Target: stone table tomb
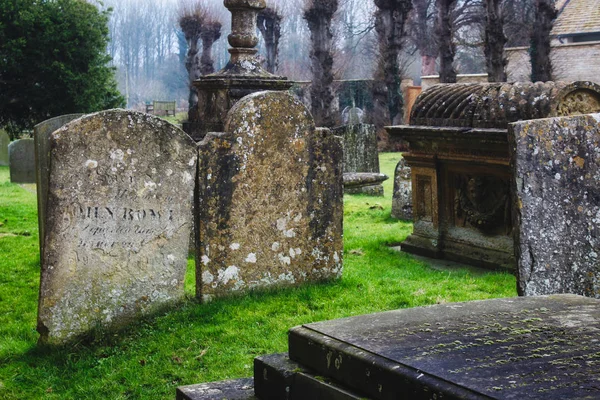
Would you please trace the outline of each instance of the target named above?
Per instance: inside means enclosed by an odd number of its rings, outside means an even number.
[[[508,125],[516,121],[582,114],[600,111],[600,86],[590,82],[549,82],[541,83],[445,84],[435,86],[420,95],[412,111],[410,125],[387,128],[393,138],[403,139],[409,143],[411,150],[403,155],[412,171],[414,231],[402,245],[404,251],[439,258],[445,258],[482,267],[499,268],[514,271],[515,265],[513,234],[513,217],[510,204],[510,182],[512,173],[509,167]]]

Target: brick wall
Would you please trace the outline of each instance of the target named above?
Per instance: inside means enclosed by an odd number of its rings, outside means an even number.
[[[589,80],[600,84],[600,41],[595,42],[575,43],[554,45],[551,56],[553,61],[555,80],[570,81],[584,81]],[[509,81],[530,81],[530,61],[528,51],[528,47],[518,47],[506,49],[508,61],[507,71]]]

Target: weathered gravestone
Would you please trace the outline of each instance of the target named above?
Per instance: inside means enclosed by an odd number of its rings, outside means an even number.
[[[346,125],[333,129],[334,134],[343,138],[344,147],[343,162],[344,173],[357,172],[370,172],[377,173],[380,171],[379,166],[376,129],[374,125],[360,124],[355,125]]]
[[[13,142],[8,146],[9,157],[10,177],[11,182],[16,183],[35,183],[36,179],[35,166],[34,143],[34,139],[21,139]]]
[[[314,122],[305,106],[286,92],[260,92],[243,98],[229,113],[225,133],[211,134],[200,144],[199,188],[199,202],[196,207],[199,238],[197,249],[197,295],[205,300],[232,292],[277,285],[290,285],[339,277],[342,272],[342,223],[343,213],[341,160],[342,146],[340,140],[325,129],[315,129]]]
[[[401,159],[396,166],[394,178],[394,188],[392,202],[392,207],[391,216],[398,219],[405,220],[412,220],[413,218],[412,192],[411,169],[406,163],[405,159]]]
[[[3,130],[0,130],[0,166],[8,166],[9,164],[9,160],[8,147],[10,142],[10,138],[7,133]]]
[[[254,394],[249,387],[252,383],[250,379],[196,385],[178,388],[177,400],[248,399],[272,400],[287,399],[305,399],[382,400],[399,399],[422,400],[442,399],[449,400],[504,400],[527,399],[553,400],[572,399],[599,399],[600,367],[598,348],[600,337],[600,300],[571,295],[555,295],[458,303],[399,310],[303,325],[290,330],[288,338],[289,353],[259,357],[254,362]]]
[[[350,172],[350,173],[343,173],[344,193],[351,194],[364,194],[372,196],[377,196],[381,197],[384,196],[384,190],[382,184],[385,181],[390,178],[386,175],[381,173],[364,173]]]
[[[38,223],[40,247],[40,254],[43,255],[44,232],[48,189],[50,153],[50,135],[56,130],[71,121],[84,115],[82,114],[69,114],[50,119],[40,123],[34,127],[35,160],[36,170],[36,179],[38,210]]]
[[[42,342],[62,343],[94,328],[120,326],[134,318],[182,298],[190,231],[192,227],[191,209],[197,157],[196,144],[183,131],[157,117],[123,110],[111,110],[79,118],[54,132],[50,141],[50,172],[45,240],[45,249],[42,262],[38,325]]]
[[[520,122],[510,126],[509,135],[513,173],[512,183],[516,254],[518,270],[518,288],[521,295],[538,295],[558,293],[571,293],[600,298],[600,114]]]
[[[364,111],[359,108],[355,107],[346,107],[342,112],[342,123],[345,125],[358,125],[364,123]]]

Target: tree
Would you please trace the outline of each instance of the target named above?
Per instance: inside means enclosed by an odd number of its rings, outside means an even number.
[[[94,6],[82,0],[4,0],[0,6],[0,125],[5,127],[13,135],[22,130],[31,129],[35,124],[52,117],[69,113],[85,113],[124,105],[124,100],[117,90],[113,69],[106,65],[111,59],[106,53],[108,42],[108,11],[100,11]]]
[[[551,46],[550,45],[550,33],[552,29],[553,23],[557,15],[553,0],[536,0],[535,19],[531,39],[530,54],[532,71],[531,76],[532,83],[539,81],[543,82],[552,81],[552,65],[550,57]]]
[[[439,77],[441,83],[456,83],[457,79],[457,74],[453,64],[456,51],[456,46],[453,41],[453,35],[454,31],[452,15],[456,6],[456,0],[436,0],[437,15],[436,28],[436,36],[439,47],[440,64]]]
[[[338,8],[338,0],[308,0],[307,6],[304,12],[304,17],[309,25],[312,47],[311,55],[313,78],[311,88],[311,107],[313,115],[318,126],[331,127],[335,124],[335,118],[332,112],[332,107],[334,98],[332,85],[334,80],[333,66],[334,62],[333,55],[333,44],[332,19]]]
[[[221,36],[222,24],[218,21],[211,19],[207,17],[207,18],[201,26],[201,31],[200,35],[202,42],[202,53],[200,59],[200,71],[202,75],[207,75],[215,72],[214,61],[212,55],[212,49],[214,44]]]
[[[485,0],[486,15],[484,53],[486,57],[486,63],[489,82],[507,82],[507,75],[505,69],[507,63],[507,59],[504,55],[504,49],[507,40],[503,30],[504,24],[502,11],[500,6],[501,0]]]
[[[379,53],[378,64],[375,76],[374,99],[377,104],[375,109],[380,109],[387,104],[389,123],[394,124],[401,122],[403,114],[403,101],[401,89],[402,76],[401,75],[400,56],[403,46],[405,31],[405,25],[408,15],[412,8],[412,0],[374,0],[377,7],[375,14],[375,29],[378,35],[379,47]],[[381,89],[385,86],[385,91]]]
[[[435,1],[431,0],[413,0],[413,11],[409,20],[410,38],[419,52],[422,61],[421,76],[436,75],[435,64],[439,51],[434,32]]]
[[[258,27],[265,41],[266,52],[265,69],[271,73],[275,73],[277,68],[279,51],[279,44],[281,37],[281,23],[283,18],[277,8],[268,7],[258,13]]]
[[[197,2],[190,6],[189,3],[184,3],[181,7],[179,17],[179,25],[184,34],[187,44],[187,52],[185,64],[188,73],[189,95],[188,99],[189,107],[190,119],[193,119],[194,114],[198,101],[198,94],[192,83],[201,77],[200,63],[198,54],[199,52],[199,42],[201,38],[202,29],[206,16],[206,11],[199,2]]]

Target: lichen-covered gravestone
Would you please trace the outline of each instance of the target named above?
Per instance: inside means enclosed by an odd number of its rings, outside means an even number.
[[[411,172],[411,168],[406,163],[405,159],[403,157],[398,163],[395,170],[394,181],[394,187],[391,216],[398,219],[405,220],[413,220],[413,206]]]
[[[34,140],[32,139],[21,139],[13,142],[8,145],[10,173],[10,181],[14,183],[36,183],[35,163]]]
[[[86,116],[67,124],[51,135],[50,172],[44,255],[42,263],[38,326],[42,342],[62,343],[98,327],[118,327],[139,316],[182,298],[190,231],[192,227],[191,207],[197,158],[196,144],[183,131],[160,119],[149,115],[121,110],[112,110]]]
[[[600,115],[593,115],[557,118],[514,123],[509,130],[512,169],[514,173],[512,184],[516,256],[518,267],[518,288],[520,294],[529,296],[559,293],[572,293],[600,299]]]
[[[198,217],[199,241],[197,248],[197,295],[205,300],[254,288],[296,284],[339,277],[342,272],[342,229],[343,207],[341,160],[342,145],[340,140],[325,129],[315,129],[314,121],[305,106],[285,92],[261,92],[243,98],[229,113],[225,133],[211,134],[200,144],[199,189],[199,203],[196,208]]]
[[[9,165],[9,161],[8,148],[10,141],[10,139],[8,135],[4,130],[0,130],[0,166],[7,166]]]
[[[40,247],[40,254],[43,254],[43,247],[47,200],[49,174],[50,140],[50,135],[56,130],[71,121],[82,116],[84,114],[69,114],[67,115],[59,116],[42,122],[34,127],[35,158],[36,170],[36,182],[38,205],[38,220]]]

